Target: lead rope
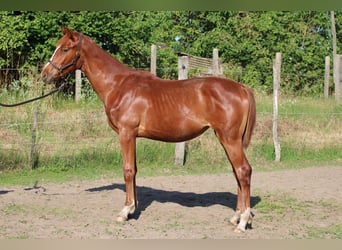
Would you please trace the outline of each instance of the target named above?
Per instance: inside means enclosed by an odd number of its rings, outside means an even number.
[[[39,100],[47,97],[55,93],[60,91],[65,85],[66,84],[68,79],[70,75],[70,73],[64,80],[64,82],[57,88],[53,90],[48,93],[41,96],[37,97],[27,100],[18,103],[12,104],[5,104],[0,102],[0,106],[7,107],[14,107],[22,105]]]

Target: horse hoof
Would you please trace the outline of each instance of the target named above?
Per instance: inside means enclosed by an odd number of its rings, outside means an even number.
[[[230,225],[237,227],[236,226],[238,225],[236,221],[229,221]]]
[[[240,234],[245,232],[245,230],[241,230],[241,229],[237,227],[234,229],[234,233],[236,233]]]
[[[233,220],[230,220],[229,223],[234,226],[237,226],[238,225],[237,221]]]
[[[128,218],[127,217],[119,216],[121,215],[117,216],[116,221],[118,222],[122,222],[127,221]]]

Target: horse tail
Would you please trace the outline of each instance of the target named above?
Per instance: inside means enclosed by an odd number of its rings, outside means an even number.
[[[248,97],[249,107],[247,120],[244,133],[242,139],[244,148],[247,148],[250,142],[253,131],[256,121],[256,104],[253,92],[250,88],[246,87],[245,88],[246,92]]]

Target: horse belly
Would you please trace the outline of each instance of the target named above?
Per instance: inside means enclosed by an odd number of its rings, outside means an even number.
[[[163,116],[155,116],[147,120],[139,126],[139,131],[138,136],[152,139],[157,140],[169,142],[179,142],[189,140],[194,138],[198,136],[208,129],[209,125],[205,122],[198,119],[193,119],[178,115],[172,114]]]
[[[149,105],[145,105],[145,110],[141,112],[139,131],[138,136],[169,142],[178,142],[192,139],[203,133],[209,126],[208,118],[207,101],[201,92],[200,88],[196,88],[174,88],[168,91],[164,89],[164,90],[155,94],[150,100]]]

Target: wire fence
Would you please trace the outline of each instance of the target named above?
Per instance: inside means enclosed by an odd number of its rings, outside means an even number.
[[[43,111],[38,113],[38,117],[29,117],[29,116],[22,118],[27,121],[9,122],[0,123],[0,131],[3,131],[2,136],[6,135],[5,131],[11,131],[16,133],[18,139],[20,139],[15,143],[11,143],[15,145],[31,144],[31,136],[30,132],[32,129],[35,118],[39,133],[40,144],[56,144],[60,143],[64,144],[69,143],[78,143],[78,140],[69,140],[61,142],[51,141],[43,141],[50,138],[45,134],[52,133],[50,134],[67,132],[68,136],[80,133],[80,127],[82,127],[82,130],[89,128],[91,126],[99,126],[104,127],[103,129],[108,132],[111,129],[105,129],[107,126],[105,113],[101,111],[92,110],[94,111],[84,111],[70,114],[74,117],[63,118],[64,112],[52,112]],[[90,137],[97,136],[96,134],[92,135],[91,130],[86,137]],[[3,141],[0,144],[1,146],[10,144]]]
[[[118,137],[108,125],[105,112],[100,108],[98,109],[69,112],[47,110],[38,112],[38,117],[34,118],[31,114],[24,117],[18,121],[11,121],[4,118],[0,124],[0,157],[4,157],[7,154],[13,154],[22,155],[27,165],[32,161],[30,153],[32,149],[40,155],[45,157],[59,154],[64,157],[69,157],[81,151],[97,151],[110,150],[114,152],[120,153],[120,149]],[[279,114],[280,139],[282,142],[297,143],[293,140],[304,140],[306,145],[311,145],[330,144],[330,146],[341,147],[342,135],[340,128],[342,127],[342,112],[284,112]],[[251,146],[257,147],[261,141],[271,143],[272,133],[272,122],[273,116],[272,112],[265,111],[257,112],[257,122]],[[32,134],[34,119],[36,119],[37,129],[37,135],[33,143]],[[210,146],[212,145],[202,145],[203,147]],[[1,164],[5,164],[0,158]],[[6,168],[6,166],[0,166],[2,168]]]
[[[325,74],[323,71],[313,75],[302,73],[296,73],[283,72],[281,73],[282,83],[282,91],[288,93],[297,93],[299,90],[304,93],[323,94],[324,80]],[[224,76],[246,84],[246,79],[249,83],[248,84],[254,88],[260,88],[260,90],[271,91],[272,83],[272,69],[270,66],[269,71],[262,72],[224,64],[222,66],[222,75]],[[33,81],[40,81],[40,71],[39,66],[29,69],[22,69],[12,68],[0,69],[0,87],[6,87],[11,86],[11,88],[18,89],[17,87],[29,89]],[[176,65],[171,67],[156,67],[157,75],[169,79],[177,79],[177,75],[178,69]],[[200,75],[205,75],[212,70],[205,68],[189,68],[189,77],[192,77]],[[150,71],[150,68],[133,68],[136,70]],[[330,96],[333,92],[334,87],[329,87]],[[17,72],[7,76],[5,72]],[[202,69],[204,74],[200,74]],[[82,76],[82,81],[86,79]],[[303,86],[311,86],[308,88]],[[331,85],[332,83],[332,77],[331,79]]]
[[[40,111],[38,117],[34,118],[28,116],[24,119],[17,121],[2,119],[0,122],[0,151],[23,152],[31,152],[35,150],[39,150],[40,154],[51,154],[62,151],[67,152],[69,155],[81,149],[102,149],[109,146],[119,150],[117,138],[106,122],[107,118],[103,111],[95,110],[86,110],[75,114],[68,112]],[[292,109],[287,109],[283,112],[280,111],[278,119],[280,124],[280,139],[284,141],[298,140],[308,140],[302,136],[316,137],[318,133],[321,141],[325,135],[320,132],[330,126],[328,133],[332,134],[331,138],[338,138],[337,140],[329,139],[327,143],[338,144],[338,139],[342,140],[340,131],[334,127],[338,126],[342,127],[340,110],[326,112],[317,110],[313,112],[301,112],[296,109],[296,104],[292,104]],[[259,111],[257,115],[257,124],[254,138],[264,140],[272,137],[272,127],[273,113],[268,111]],[[225,68],[224,72],[237,78],[247,74],[266,74],[271,82],[272,80],[272,72],[247,72],[242,68]],[[83,95],[95,95],[95,92],[90,88],[90,84],[83,84],[89,88],[82,88]],[[283,85],[286,85],[286,79],[293,77],[283,72],[281,76],[284,82]],[[323,86],[324,75],[316,77],[316,81],[321,81]],[[37,135],[33,135],[34,123],[37,127]],[[294,77],[309,77],[305,75],[297,75]],[[298,134],[301,131],[307,131],[307,133]],[[313,120],[319,120],[318,123]],[[311,128],[312,125],[317,128]],[[287,122],[291,119],[291,123]],[[323,122],[326,119],[327,123]]]

